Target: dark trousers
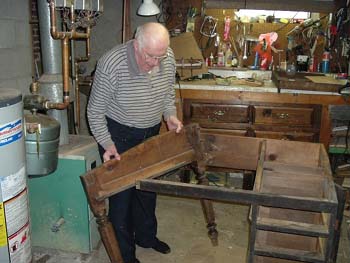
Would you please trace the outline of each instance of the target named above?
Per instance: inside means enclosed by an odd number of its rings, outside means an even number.
[[[109,218],[114,228],[124,262],[127,263],[135,261],[135,243],[143,247],[151,247],[156,243],[157,225],[157,220],[155,215],[156,201],[156,194],[152,192],[140,191],[133,187],[109,198]],[[160,128],[160,124],[150,128],[144,129],[129,127],[107,118],[108,129],[117,148],[118,153],[120,154],[137,145],[149,138],[158,134]],[[99,151],[102,159],[104,149],[99,145]]]

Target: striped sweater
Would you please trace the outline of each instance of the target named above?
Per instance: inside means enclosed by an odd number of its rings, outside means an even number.
[[[105,148],[112,144],[111,136],[108,130],[105,116],[106,116],[124,125],[139,128],[147,128],[159,124],[163,115],[165,119],[172,115],[176,116],[174,83],[175,85],[175,63],[173,51],[168,47],[168,52],[169,56],[160,63],[159,70],[150,74],[140,72],[136,62],[133,44],[134,39],[125,44],[117,46],[103,55],[98,62],[91,91],[87,109],[87,115],[90,128],[93,135],[98,143]]]

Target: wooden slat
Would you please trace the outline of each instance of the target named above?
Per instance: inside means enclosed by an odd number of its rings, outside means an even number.
[[[301,0],[287,1],[277,1],[255,0],[206,0],[206,8],[223,9],[251,9],[270,10],[303,11],[316,12],[329,13],[334,11],[335,6],[334,1],[330,0],[326,0],[322,1],[318,0],[310,0],[306,1]]]
[[[246,4],[246,0],[233,0],[235,1],[229,0],[207,0],[206,3],[206,8],[223,9],[244,9]]]
[[[265,177],[262,184],[261,192],[266,192],[276,194],[280,194],[284,195],[293,196],[304,197],[319,198],[323,200],[329,200],[322,195],[324,195],[323,191],[319,191],[321,187],[320,184],[313,184],[312,182],[304,183],[304,185],[302,181],[297,182],[280,178],[281,180],[268,180]]]
[[[293,165],[286,163],[282,163],[274,161],[273,162],[269,161],[265,161],[264,164],[264,170],[273,171],[279,173],[277,172],[292,173],[296,173],[300,175],[309,176],[314,176],[318,177],[320,176],[324,177],[324,169],[321,167],[311,167],[307,166]]]
[[[310,224],[323,225],[328,225],[328,221],[324,219],[323,214],[326,214],[322,212],[320,214],[319,212],[303,211],[294,209],[290,209],[271,207],[267,207],[261,206],[259,210],[259,217],[264,218],[271,218],[286,221],[290,221]]]
[[[325,261],[324,256],[321,254],[316,252],[304,251],[296,250],[294,249],[278,248],[270,246],[264,245],[264,247],[260,247],[260,246],[256,244],[255,247],[255,255],[265,256],[291,260],[296,260],[306,262],[320,263],[324,263]]]
[[[328,237],[329,233],[327,226],[323,225],[311,224],[292,221],[283,220],[270,218],[263,218],[259,217],[257,221],[257,228],[263,230],[279,232],[294,234],[302,235]]]
[[[145,179],[137,182],[136,187],[142,190],[151,191],[164,194],[202,199],[208,199],[221,201],[234,202],[245,204],[254,204],[266,206],[286,208],[320,212],[321,211],[328,212],[335,208],[337,204],[323,199],[314,198],[289,196],[285,195],[280,195],[269,193],[261,193],[249,190],[233,189],[221,188],[214,186],[206,186],[189,184],[159,180]]]
[[[276,178],[276,180],[279,180],[279,178],[282,178],[293,181],[295,180],[298,181],[305,181],[306,183],[311,182],[316,182],[319,184],[327,179],[328,178],[326,178],[320,174],[316,174],[306,175],[303,173],[298,173],[298,170],[294,171],[296,172],[290,171],[286,172],[282,171],[271,171],[267,169],[264,170],[264,175],[265,175],[270,178]]]

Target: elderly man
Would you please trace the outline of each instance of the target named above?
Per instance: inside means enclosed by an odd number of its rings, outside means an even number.
[[[148,138],[158,134],[162,117],[166,122],[169,130],[180,132],[183,126],[176,116],[176,109],[174,104],[175,64],[173,53],[169,46],[169,34],[165,27],[157,23],[147,23],[137,28],[135,39],[115,47],[104,55],[99,61],[95,72],[94,81],[88,105],[87,114],[91,131],[99,145],[100,154],[104,161],[115,158],[121,161],[120,154],[141,143]],[[160,241],[157,237],[157,220],[155,215],[156,201],[156,193],[145,192],[132,188],[112,196],[109,200],[109,216],[116,234],[123,259],[127,263],[140,262],[135,256],[135,244],[147,248],[152,248],[157,251],[165,254],[170,252],[170,247],[164,242]]]

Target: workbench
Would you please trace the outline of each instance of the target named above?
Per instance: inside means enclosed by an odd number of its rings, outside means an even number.
[[[330,92],[294,89],[283,89],[279,90],[271,80],[264,80],[264,87],[253,87],[242,85],[221,86],[216,84],[215,80],[194,80],[192,81],[181,81],[176,87],[176,94],[178,115],[186,125],[195,122],[208,131],[212,131],[243,136],[313,142],[322,142],[328,149],[331,133],[331,121],[329,113],[329,105],[339,105],[349,103],[344,97],[335,92]]]

